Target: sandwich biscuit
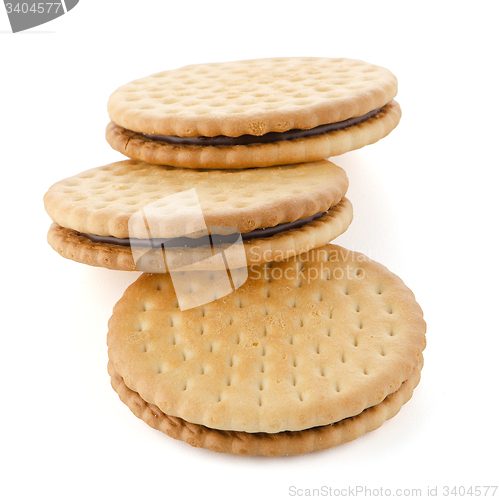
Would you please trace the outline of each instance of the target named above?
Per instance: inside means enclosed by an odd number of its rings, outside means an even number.
[[[238,267],[285,259],[323,245],[337,237],[347,229],[353,216],[351,203],[345,198],[348,182],[345,171],[327,160],[262,169],[208,170],[182,169],[127,160],[87,171],[54,184],[44,196],[45,207],[53,222],[48,234],[49,244],[64,257],[86,264],[120,270],[139,270],[151,272],[166,272],[173,264],[176,268],[197,263],[199,269],[208,264],[207,258],[213,254],[211,242],[216,238],[222,249],[229,247],[240,236],[244,251],[230,267]],[[131,221],[143,215],[145,219],[141,232],[130,234]],[[147,248],[139,267],[133,252],[134,248]],[[209,234],[200,230],[201,225],[208,228]],[[153,215],[150,211],[151,206],[157,210]],[[200,210],[194,213],[196,202]]]
[[[326,448],[352,439],[379,426],[396,413],[410,397],[419,380],[426,329],[423,314],[412,293],[397,276],[364,255],[333,245],[327,245],[282,262],[250,266],[248,280],[232,294],[188,311],[180,311],[169,274],[144,274],[128,288],[113,310],[108,333],[109,367],[113,386],[132,411],[150,425],[192,445],[229,453],[274,455],[300,453]]]
[[[109,97],[108,110],[111,121],[106,130],[106,138],[114,149],[133,159],[185,168],[205,168],[224,169],[269,166],[320,160],[371,144],[388,135],[397,125],[401,116],[400,106],[393,100],[397,92],[397,81],[394,75],[384,68],[355,59],[303,58],[275,58],[195,65],[159,73],[133,81],[119,88]]]

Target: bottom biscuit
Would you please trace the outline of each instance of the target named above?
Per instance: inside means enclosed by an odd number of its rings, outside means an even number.
[[[410,377],[393,393],[387,396],[381,403],[366,409],[359,414],[332,424],[298,431],[290,431],[275,433],[251,433],[231,431],[222,431],[187,422],[183,419],[166,415],[156,406],[148,403],[137,393],[126,386],[123,379],[114,369],[113,363],[109,362],[108,368],[112,386],[122,400],[137,417],[141,419],[151,427],[160,431],[175,439],[181,440],[192,446],[203,448],[218,452],[242,455],[254,455],[275,456],[300,454],[327,449],[353,440],[380,427],[385,421],[395,416],[404,404],[409,401],[420,380],[423,359],[421,355],[419,365],[415,367]]]

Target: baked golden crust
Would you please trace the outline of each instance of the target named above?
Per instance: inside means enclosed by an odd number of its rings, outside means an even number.
[[[112,386],[121,399],[135,415],[153,428],[160,431],[173,438],[183,441],[192,446],[203,448],[218,452],[242,455],[253,455],[276,456],[307,453],[327,449],[353,440],[380,427],[385,421],[395,416],[406,402],[412,397],[413,391],[419,382],[423,360],[421,355],[420,364],[398,390],[389,395],[379,404],[364,410],[357,415],[329,425],[299,431],[275,433],[249,433],[233,431],[221,431],[187,422],[182,419],[165,415],[159,408],[144,401],[139,394],[129,389],[125,384],[122,377],[116,373],[112,363],[107,364]]]
[[[183,236],[185,227],[181,204],[176,200],[168,205],[169,196],[195,188],[206,226],[231,226],[244,233],[260,228],[272,227],[282,223],[295,221],[326,211],[340,202],[348,188],[348,180],[344,170],[327,160],[263,169],[219,170],[196,170],[154,165],[136,161],[127,160],[92,169],[58,182],[49,189],[44,198],[45,208],[52,220],[61,226],[84,233],[123,238],[129,237],[129,222],[131,217],[153,203],[157,205],[165,200],[165,215],[168,219],[169,237]],[[152,220],[147,220],[153,232]],[[161,233],[153,236],[164,237]]]
[[[247,134],[260,136],[268,132],[281,132],[293,129],[308,129],[327,123],[333,123],[363,115],[390,102],[397,94],[397,79],[388,69],[361,61],[342,58],[299,58],[272,58],[219,63],[193,65],[159,73],[133,81],[119,88],[109,97],[108,110],[111,120],[125,129],[143,133],[189,137],[222,135],[236,137]]]
[[[112,122],[107,125],[106,138],[111,147],[130,158],[156,164],[187,168],[229,169],[253,167],[265,167],[286,164],[314,161],[339,155],[374,143],[388,135],[399,123],[401,116],[401,110],[397,101],[391,101],[375,116],[359,124],[344,129],[306,138],[281,141],[272,143],[231,146],[217,146],[175,145],[151,139],[124,128]]]
[[[243,242],[246,259],[240,266],[269,262],[286,259],[323,245],[333,240],[344,232],[351,223],[353,216],[352,205],[348,199],[344,198],[324,216],[300,228],[288,230],[270,237],[247,240]],[[137,271],[130,247],[105,243],[96,243],[75,231],[53,223],[48,231],[47,240],[51,247],[63,257],[80,263],[114,270]],[[211,254],[211,249],[204,248],[196,249],[171,249],[165,262],[173,263],[177,267],[199,262],[202,267],[202,259]],[[143,262],[151,272],[157,260],[156,254],[149,254],[150,260]],[[156,272],[164,272],[163,268],[158,268]]]
[[[129,287],[115,307],[109,323],[108,344],[110,361],[128,388],[165,413],[193,423],[220,430],[275,433],[300,430],[330,424],[358,414],[365,409],[376,405],[400,387],[418,365],[425,345],[425,325],[422,312],[412,293],[397,276],[365,256],[333,245],[327,245],[286,261],[250,267],[247,281],[231,294],[196,308],[180,311],[176,294],[168,274],[145,274]]]

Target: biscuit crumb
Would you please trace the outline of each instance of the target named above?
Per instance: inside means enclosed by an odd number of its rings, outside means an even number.
[[[266,127],[265,123],[261,122],[253,122],[248,125],[248,127],[252,135],[259,136],[263,135],[266,131]]]

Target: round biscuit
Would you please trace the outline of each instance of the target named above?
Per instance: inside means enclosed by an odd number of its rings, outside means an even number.
[[[361,116],[390,102],[397,94],[397,81],[394,75],[385,68],[357,60],[342,58],[291,57],[287,58],[272,58],[194,65],[159,73],[133,81],[117,89],[109,98],[108,110],[111,121],[128,130],[149,134],[190,137],[222,135],[236,137],[246,134],[260,136],[269,132],[282,132],[293,129],[309,129],[323,124],[339,122],[354,117]]]
[[[253,264],[258,264],[286,259],[323,245],[333,240],[343,233],[349,226],[353,218],[353,208],[348,198],[343,198],[338,204],[331,208],[326,215],[300,228],[288,230],[270,237],[250,239],[243,242],[246,261],[240,265]],[[62,227],[53,222],[48,232],[47,239],[51,247],[63,257],[83,264],[115,270],[137,271],[131,248],[126,246],[106,243],[96,243],[76,231]],[[199,249],[166,249],[162,252],[168,252],[168,259],[162,262],[174,263],[175,268],[196,263],[202,270],[203,258],[212,250],[204,247]],[[145,263],[149,269],[153,269],[158,257],[153,253],[149,262]],[[162,268],[156,272],[164,272]]]
[[[151,165],[143,162],[127,160],[92,169],[58,182],[51,187],[44,196],[45,209],[54,222],[63,227],[84,233],[121,238],[129,237],[129,221],[132,216],[151,204],[157,204],[171,196],[194,188],[207,226],[230,226],[245,234],[255,229],[273,227],[281,223],[296,221],[328,210],[342,199],[348,188],[348,180],[344,171],[328,160],[262,169],[214,170],[179,169],[171,166]],[[169,220],[170,237],[183,236],[185,227],[183,218]],[[173,211],[178,208],[175,200]]]
[[[110,361],[128,388],[166,414],[196,424],[223,431],[260,432],[273,433],[302,430],[330,424],[357,415],[367,408],[377,405],[397,390],[419,364],[426,341],[423,314],[412,293],[399,278],[382,266],[363,255],[334,245],[327,245],[288,260],[250,267],[247,281],[231,294],[198,307],[182,311],[169,274],[145,274],[129,287],[115,307],[109,323],[108,344]],[[188,293],[196,293],[196,284],[192,283]]]

